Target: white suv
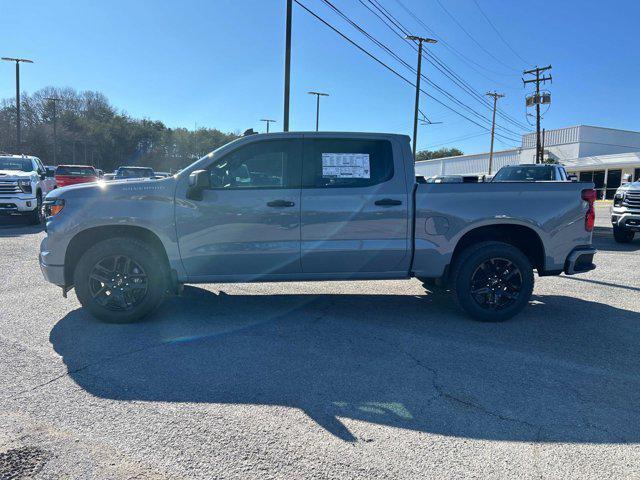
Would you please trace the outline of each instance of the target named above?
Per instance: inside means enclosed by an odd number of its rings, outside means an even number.
[[[31,224],[40,224],[42,220],[42,202],[47,193],[55,188],[55,180],[37,157],[21,155],[0,155],[0,214],[20,215],[27,216]]]

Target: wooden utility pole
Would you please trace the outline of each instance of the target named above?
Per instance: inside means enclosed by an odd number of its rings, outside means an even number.
[[[536,163],[542,163],[542,150],[541,143],[540,120],[540,107],[541,103],[540,90],[540,84],[548,81],[552,81],[551,75],[541,77],[541,73],[551,69],[551,65],[544,67],[537,67],[534,69],[524,71],[523,74],[528,75],[535,75],[535,79],[523,80],[524,85],[535,82],[536,86],[534,101],[536,108]]]
[[[495,125],[497,105],[497,100],[504,97],[504,94],[500,94],[494,91],[495,92],[489,92],[485,94],[493,98],[493,112],[491,133],[490,150],[489,162],[488,171],[488,175],[492,174],[493,159],[494,143]]]
[[[413,135],[412,142],[413,140],[413,156],[415,161],[416,157],[417,141],[417,131],[419,110],[420,92],[421,70],[423,42],[430,43],[437,43],[438,40],[416,36],[406,36],[407,39],[418,42],[418,52],[417,75],[416,83],[415,106],[414,114]]]

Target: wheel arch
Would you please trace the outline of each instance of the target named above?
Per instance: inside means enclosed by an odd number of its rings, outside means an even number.
[[[144,227],[129,225],[104,225],[86,229],[76,234],[69,243],[65,252],[64,271],[65,282],[69,286],[73,284],[73,277],[78,261],[87,250],[97,242],[113,238],[121,237],[126,238],[134,238],[143,241],[154,249],[161,257],[167,268],[167,271],[171,271],[169,259],[164,245],[158,235],[149,229]]]
[[[470,229],[461,236],[457,243],[453,252],[449,266],[453,265],[461,253],[468,247],[475,244],[486,241],[500,241],[511,245],[517,248],[525,254],[532,264],[533,268],[537,269],[539,273],[544,271],[545,267],[545,251],[544,244],[538,232],[529,226],[513,223],[501,223],[474,227]]]

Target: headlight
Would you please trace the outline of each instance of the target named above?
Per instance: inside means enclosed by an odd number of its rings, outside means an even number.
[[[615,196],[614,197],[614,206],[618,206],[621,205],[625,198],[625,193],[624,191],[622,192],[616,192]]]
[[[29,180],[18,180],[18,185],[23,192],[26,193],[30,193],[32,192],[31,181]]]
[[[45,200],[43,204],[43,210],[46,217],[51,217],[56,215],[64,208],[65,202],[62,198],[57,198],[52,200]]]

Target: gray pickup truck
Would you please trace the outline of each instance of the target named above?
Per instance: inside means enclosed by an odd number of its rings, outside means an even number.
[[[94,316],[105,321],[122,323],[138,320],[153,311],[168,293],[179,293],[184,283],[395,279],[419,278],[430,289],[451,289],[460,306],[474,318],[485,321],[502,321],[518,313],[529,301],[534,282],[533,269],[540,275],[572,274],[592,270],[595,251],[591,245],[595,194],[591,184],[563,182],[553,183],[427,183],[415,175],[409,137],[400,135],[356,133],[278,133],[247,135],[217,149],[170,178],[105,182],[60,188],[46,196],[47,235],[41,243],[40,266],[46,279],[67,291],[74,286],[80,303]]]

